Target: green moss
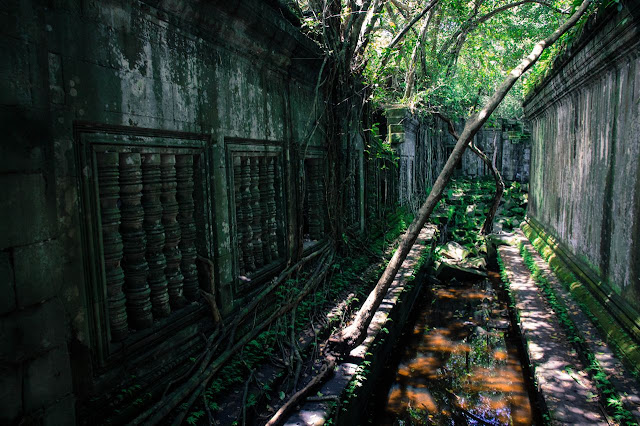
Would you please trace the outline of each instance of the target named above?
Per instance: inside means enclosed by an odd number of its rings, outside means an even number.
[[[520,253],[523,258],[525,263],[531,272],[535,283],[539,286],[556,315],[558,320],[564,329],[570,341],[577,345],[588,362],[587,370],[594,381],[603,401],[603,405],[607,407],[616,421],[622,424],[630,425],[637,424],[634,420],[633,415],[626,409],[622,403],[622,399],[615,388],[609,380],[606,373],[602,368],[577,327],[571,318],[567,308],[564,304],[558,297],[552,286],[548,281],[543,272],[535,263],[532,256],[526,248],[523,243],[519,244]],[[580,290],[584,291],[584,287]]]
[[[624,330],[587,288],[554,252],[555,247],[545,241],[544,237],[533,228],[530,224],[526,223],[522,227],[523,232],[548,264],[559,280],[594,323],[605,337],[607,342],[613,349],[617,356],[624,361],[636,376],[640,375],[640,348],[630,335],[625,332]]]

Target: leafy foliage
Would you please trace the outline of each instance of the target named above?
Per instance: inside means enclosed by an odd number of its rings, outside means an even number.
[[[294,7],[300,17],[303,29],[338,63],[350,64],[350,70],[363,76],[370,88],[370,98],[376,105],[405,104],[425,112],[439,111],[453,117],[465,117],[474,114],[493,92],[506,73],[514,67],[531,49],[535,43],[555,30],[559,25],[581,2],[573,0],[436,0],[433,7],[405,32],[411,20],[423,11],[428,2],[420,0],[390,1],[374,0],[357,3],[345,0],[298,0]],[[579,28],[560,39],[560,45],[544,53],[542,60],[523,81],[517,83],[502,103],[496,116],[519,118],[522,114],[521,101],[526,91],[531,89],[547,72],[556,54],[579,32]]]

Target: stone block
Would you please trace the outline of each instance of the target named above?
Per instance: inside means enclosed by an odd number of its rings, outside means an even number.
[[[35,172],[43,169],[44,161],[45,145],[50,138],[45,116],[41,111],[27,110],[20,108],[5,108],[0,116],[0,126],[3,130],[4,143],[0,144],[0,173],[22,173]]]
[[[26,412],[34,411],[49,406],[72,391],[72,383],[69,356],[66,346],[61,346],[28,363],[25,368],[24,387],[24,408]]]
[[[65,426],[67,425],[72,426],[76,424],[75,417],[75,398],[71,395],[70,395],[52,406],[46,409],[43,418],[43,426]]]
[[[20,245],[26,245],[39,241],[46,240],[52,233],[54,226],[48,212],[54,211],[55,205],[48,206],[46,196],[46,182],[41,174],[13,174],[0,176],[0,186],[5,191],[0,201],[0,207],[5,213],[5,217],[0,223],[0,249]]]
[[[3,297],[0,297],[0,315],[5,314],[15,309],[16,307],[16,303],[14,283],[14,275],[13,268],[10,261],[9,253],[5,252],[0,252],[0,293]]]
[[[20,311],[0,319],[0,362],[11,362],[15,363],[64,344],[65,340],[65,323],[64,310],[61,303],[55,299],[40,305]]]
[[[10,424],[14,422],[20,414],[22,410],[22,376],[21,369],[17,368],[10,368],[6,369],[0,370],[0,424]]]
[[[14,252],[14,261],[16,296],[18,306],[23,307],[29,306],[50,298],[56,294],[61,284],[64,258],[64,249],[58,240],[50,240],[40,243],[17,248]]]

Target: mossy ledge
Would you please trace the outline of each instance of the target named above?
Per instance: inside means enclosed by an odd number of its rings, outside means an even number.
[[[576,266],[568,261],[557,241],[532,219],[527,218],[521,227],[523,232],[550,267],[563,285],[580,305],[601,332],[605,340],[613,349],[619,357],[633,373],[636,379],[640,378],[640,339],[638,334],[634,333],[638,328],[637,324],[638,316],[628,318],[628,312],[619,312],[617,304],[609,304],[607,299],[602,299],[594,295],[591,290],[602,283],[590,280],[588,272],[576,270]]]

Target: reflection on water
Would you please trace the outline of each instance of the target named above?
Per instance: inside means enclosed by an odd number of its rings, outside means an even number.
[[[412,335],[402,348],[403,352],[383,410],[375,415],[372,423],[390,425],[424,424],[483,425],[528,425],[533,423],[532,410],[516,347],[508,337],[510,325],[506,304],[498,298],[491,282],[461,283],[454,281],[434,287],[415,325]]]

